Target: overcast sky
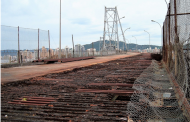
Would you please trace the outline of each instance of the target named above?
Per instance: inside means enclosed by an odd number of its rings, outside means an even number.
[[[92,42],[97,41],[103,36],[104,22],[104,13],[105,7],[113,7],[117,6],[118,11],[120,18],[124,16],[126,17],[120,20],[124,31],[127,27],[131,27],[131,29],[125,32],[125,37],[131,41],[131,43],[136,43],[135,38],[132,37],[132,35],[136,36],[138,44],[148,44],[149,38],[148,34],[143,31],[145,30],[149,32],[151,36],[151,44],[156,45],[161,45],[161,31],[160,27],[157,23],[151,22],[152,19],[158,22],[162,25],[165,17],[167,8],[165,0],[62,0],[62,22],[62,35],[62,47],[68,46],[72,48],[72,33],[74,37],[75,44],[88,44]],[[1,25],[13,26],[15,27],[19,26],[20,27],[36,29],[49,30],[50,34],[51,47],[56,49],[59,45],[59,15],[60,10],[59,6],[60,4],[60,0],[1,0]],[[30,34],[30,31],[26,33]],[[44,38],[47,36],[44,34]],[[32,41],[29,42],[32,43]]]

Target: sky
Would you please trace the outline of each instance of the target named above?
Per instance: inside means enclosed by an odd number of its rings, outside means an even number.
[[[153,45],[162,45],[161,40],[161,30],[160,26],[156,23],[150,20],[154,20],[163,25],[167,9],[166,5],[165,0],[61,0],[61,47],[67,46],[72,47],[72,33],[73,35],[75,44],[88,44],[99,40],[103,36],[105,7],[117,7],[118,13],[120,18],[124,16],[126,18],[121,19],[121,23],[123,30],[124,30],[130,27],[132,29],[126,30],[125,35],[126,41],[132,43],[136,43],[136,39],[131,36],[135,36],[137,40],[137,44],[144,45],[149,43],[149,34],[143,31],[145,30],[150,33],[150,43]],[[60,0],[1,0],[1,25],[12,26],[14,27],[7,27],[1,26],[1,48],[9,48],[18,47],[17,44],[12,43],[12,38],[14,38],[16,43],[17,37],[17,27],[29,28],[32,29],[23,29],[23,33],[22,31],[19,36],[23,36],[21,40],[22,46],[21,47],[29,48],[33,45],[37,45],[36,38],[37,29],[44,30],[40,38],[44,39],[44,44],[47,48],[48,44],[46,37],[48,36],[47,30],[49,30],[50,38],[51,48],[59,48],[59,34],[60,12]],[[9,47],[6,47],[5,43],[10,43]],[[9,38],[5,39],[5,34]],[[9,41],[3,41],[3,39],[8,40]],[[14,45],[10,46],[12,44]]]

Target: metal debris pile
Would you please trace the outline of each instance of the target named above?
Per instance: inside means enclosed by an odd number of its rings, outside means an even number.
[[[45,76],[38,77],[23,81],[11,83],[12,84],[5,84],[1,86],[1,121],[8,121],[31,122],[35,121],[37,122],[50,121],[68,121],[72,122],[77,121],[102,121],[106,122],[117,121],[128,121],[127,105],[130,101],[130,97],[134,92],[133,84],[143,71],[145,69],[151,64],[150,54],[142,54],[140,55],[116,60],[105,63],[98,64],[86,67],[77,68],[69,71],[58,73],[49,74]]]

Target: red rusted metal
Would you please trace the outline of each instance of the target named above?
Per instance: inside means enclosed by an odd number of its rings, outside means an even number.
[[[23,98],[19,98],[19,100],[14,100],[11,102],[7,102],[10,104],[18,104],[33,105],[42,105],[43,106],[49,104],[51,102],[55,102],[55,98],[47,97],[48,98],[44,97],[36,97],[24,96]],[[27,98],[24,100],[22,99]]]
[[[10,104],[15,104],[28,105],[40,106],[44,106],[48,104],[39,104],[29,103],[25,103],[13,102],[7,102]]]
[[[134,92],[134,90],[104,90],[90,89],[79,89],[75,91],[78,92],[86,92],[99,93],[107,93],[120,94],[133,94]],[[147,93],[145,92],[143,92],[143,93]],[[141,93],[142,93],[142,92],[141,92]]]
[[[124,69],[146,69],[148,67],[146,66],[135,66],[137,67],[133,66],[128,66],[130,67],[124,67]]]
[[[136,78],[140,75],[142,71],[150,65],[150,63],[145,61],[137,61],[140,60],[145,60],[150,58],[150,54],[143,54],[138,56],[129,58],[125,58],[125,60],[115,60],[108,62],[80,68],[73,69],[68,72],[64,72],[54,73],[38,77],[33,78],[26,81],[16,83],[12,85],[8,86],[3,85],[2,96],[2,115],[7,114],[11,116],[7,118],[2,118],[6,121],[17,121],[22,120],[26,115],[26,120],[31,121],[37,121],[35,120],[44,121],[71,121],[82,121],[80,120],[89,121],[102,121],[106,122],[115,121],[121,121],[120,117],[127,117],[126,111],[127,109],[127,104],[130,100],[130,96],[135,92],[132,89],[133,84],[128,84],[134,82]],[[118,96],[126,99],[122,100],[118,97],[113,103],[112,98]],[[18,113],[15,118],[11,117],[14,113]],[[7,101],[13,101],[8,105],[7,107]],[[14,101],[12,99],[12,98],[21,98]],[[26,101],[22,101],[24,97],[28,99]],[[104,90],[106,89],[117,89],[115,90]],[[43,96],[54,96],[52,97],[41,97]],[[116,73],[121,75],[112,75]],[[144,64],[147,66],[140,66]],[[20,86],[22,89],[21,91]]]
[[[34,62],[68,62],[75,61],[84,60],[91,59],[95,58],[92,56],[90,57],[83,57],[71,58],[57,59],[49,59],[39,60],[41,59],[37,60],[31,61]]]
[[[54,100],[56,99],[52,97],[36,97],[24,96],[23,98],[36,99],[44,99],[44,100],[48,99],[51,100],[49,99]]]
[[[48,99],[44,99],[46,100],[42,99],[29,99],[29,98],[26,100],[31,101],[35,101],[48,102],[54,102],[56,100]],[[22,98],[17,99],[19,100],[13,100],[16,101],[22,101]]]
[[[132,84],[117,83],[89,83],[91,84],[87,84],[90,85],[103,86],[117,86],[128,87],[132,87],[134,85]]]
[[[28,100],[26,101],[18,100],[14,100],[11,102],[20,103],[29,103],[33,104],[31,103],[36,104],[47,104],[51,102],[46,102],[40,101],[36,100],[38,101],[32,101]]]

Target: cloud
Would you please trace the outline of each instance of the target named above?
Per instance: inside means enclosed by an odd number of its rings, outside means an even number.
[[[86,44],[95,41],[99,40],[100,36],[103,36],[105,6],[109,7],[113,7],[117,6],[118,12],[120,18],[124,16],[126,17],[121,20],[123,30],[131,26],[131,29],[126,31],[125,35],[127,39],[130,39],[135,41],[132,35],[136,36],[138,39],[138,44],[147,44],[147,39],[148,35],[144,31],[144,30],[148,31],[151,35],[152,44],[161,45],[161,41],[160,37],[161,33],[161,30],[158,24],[150,21],[153,19],[158,22],[162,25],[165,17],[167,8],[164,0],[129,0],[67,0],[62,0],[61,12],[62,20],[62,47],[68,46],[72,47],[71,35],[74,34],[75,39],[75,43]],[[1,25],[18,26],[28,28],[41,29],[50,31],[50,37],[51,43],[54,47],[58,47],[59,37],[59,22],[60,0],[1,0]]]
[[[73,19],[69,20],[73,23],[72,24],[84,25],[88,25],[92,22],[87,18],[76,18],[78,19]]]

